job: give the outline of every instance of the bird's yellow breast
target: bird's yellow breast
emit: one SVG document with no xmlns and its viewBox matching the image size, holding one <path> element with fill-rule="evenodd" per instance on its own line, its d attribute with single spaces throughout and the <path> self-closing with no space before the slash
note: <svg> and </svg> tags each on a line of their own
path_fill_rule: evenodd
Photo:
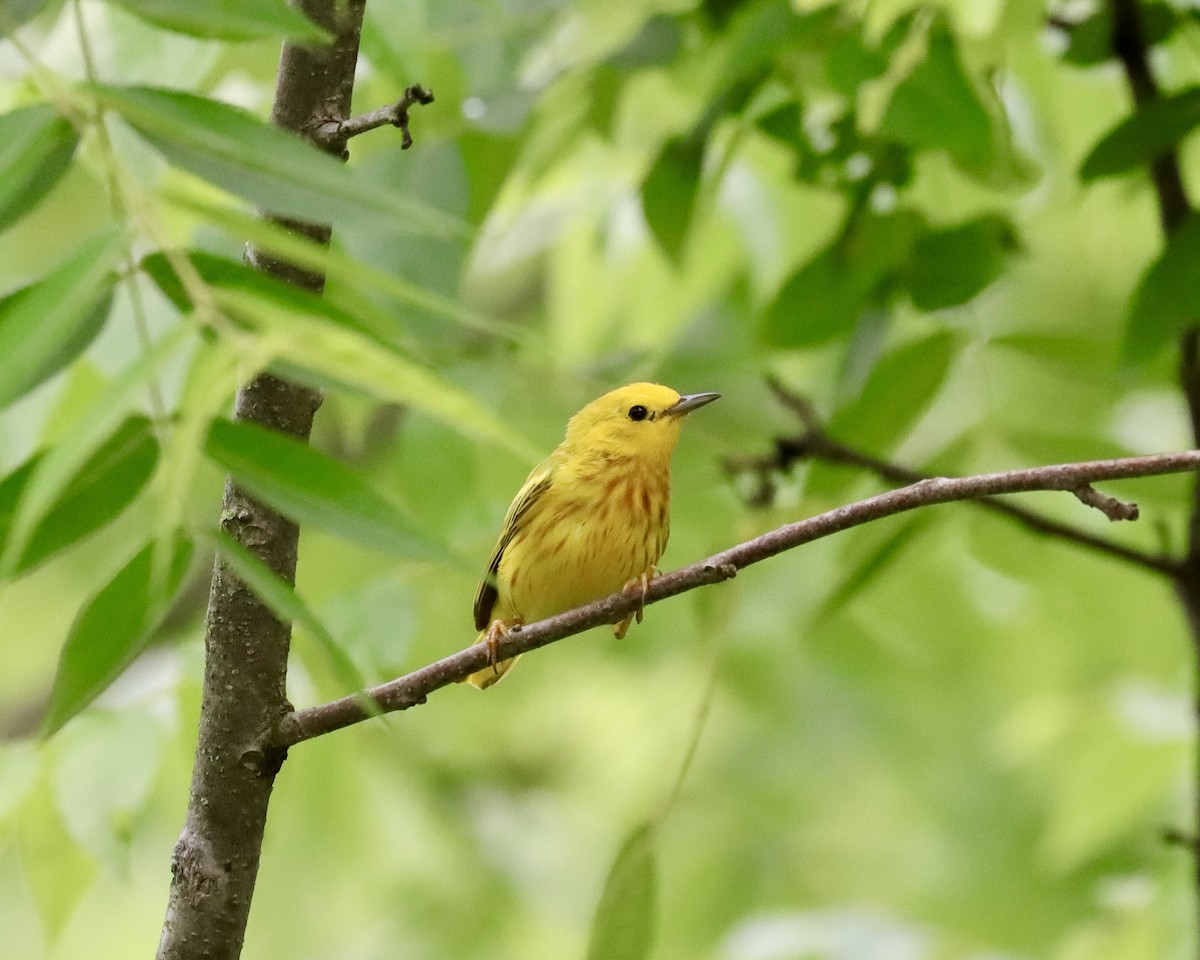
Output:
<svg viewBox="0 0 1200 960">
<path fill-rule="evenodd" d="M 557 476 L 525 526 L 505 550 L 497 572 L 498 594 L 496 616 L 533 622 L 614 593 L 655 565 L 664 551 L 669 533 L 669 467 L 659 470 L 608 470 L 599 476 Z"/>
</svg>

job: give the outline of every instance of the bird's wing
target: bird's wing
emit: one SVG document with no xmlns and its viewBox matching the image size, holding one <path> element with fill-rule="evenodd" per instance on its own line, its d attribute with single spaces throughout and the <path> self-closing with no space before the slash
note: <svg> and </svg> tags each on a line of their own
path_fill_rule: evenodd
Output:
<svg viewBox="0 0 1200 960">
<path fill-rule="evenodd" d="M 501 533 L 489 561 L 487 572 L 479 584 L 474 604 L 475 629 L 482 630 L 489 626 L 492 611 L 498 597 L 497 574 L 504 551 L 515 535 L 522 529 L 532 507 L 546 492 L 551 486 L 553 467 L 551 461 L 547 460 L 534 469 L 512 502 L 503 523 Z"/>
</svg>

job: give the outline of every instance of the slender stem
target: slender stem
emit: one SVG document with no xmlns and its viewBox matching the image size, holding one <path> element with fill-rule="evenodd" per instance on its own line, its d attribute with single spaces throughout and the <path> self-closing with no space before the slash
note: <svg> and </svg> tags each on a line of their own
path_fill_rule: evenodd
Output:
<svg viewBox="0 0 1200 960">
<path fill-rule="evenodd" d="M 733 578 L 739 570 L 796 547 L 872 521 L 922 507 L 1001 494 L 1036 491 L 1076 491 L 1094 482 L 1200 470 L 1200 450 L 1153 456 L 1065 464 L 960 478 L 931 478 L 782 527 L 651 581 L 645 594 L 645 605 L 706 585 Z M 642 592 L 617 594 L 511 632 L 499 641 L 496 656 L 505 659 L 546 645 L 595 626 L 617 622 L 642 605 Z M 406 675 L 364 692 L 385 712 L 401 710 L 426 702 L 427 695 L 488 666 L 489 652 L 484 644 L 476 644 Z M 359 694 L 285 715 L 262 749 L 282 749 L 368 719 Z"/>
<path fill-rule="evenodd" d="M 98 142 L 103 158 L 113 212 L 118 221 L 124 222 L 130 219 L 131 213 L 125 200 L 117 172 L 116 154 L 107 128 L 103 111 L 97 111 L 93 118 Z M 143 351 L 150 350 L 151 340 L 144 303 L 139 285 L 135 258 L 131 242 L 125 249 L 125 274 L 136 335 Z M 73 0 L 72 13 L 86 78 L 91 85 L 99 81 L 91 44 L 83 19 L 80 0 Z M 167 422 L 166 404 L 157 376 L 152 376 L 146 384 L 156 430 L 161 434 Z"/>
</svg>

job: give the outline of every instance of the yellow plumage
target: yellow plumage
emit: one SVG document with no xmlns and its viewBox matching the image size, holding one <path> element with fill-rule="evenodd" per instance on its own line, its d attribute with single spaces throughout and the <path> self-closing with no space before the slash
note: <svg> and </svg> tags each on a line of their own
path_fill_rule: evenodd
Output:
<svg viewBox="0 0 1200 960">
<path fill-rule="evenodd" d="M 517 623 L 531 623 L 593 601 L 652 577 L 669 535 L 670 462 L 685 414 L 717 398 L 713 393 L 682 396 L 668 387 L 640 382 L 614 390 L 587 405 L 569 420 L 564 441 L 528 477 L 509 509 L 475 601 L 475 622 L 480 642 L 494 643 L 498 636 Z M 517 659 L 512 657 L 469 676 L 466 681 L 482 689 L 498 681 Z M 613 627 L 618 636 L 623 636 L 629 619 Z"/>
</svg>

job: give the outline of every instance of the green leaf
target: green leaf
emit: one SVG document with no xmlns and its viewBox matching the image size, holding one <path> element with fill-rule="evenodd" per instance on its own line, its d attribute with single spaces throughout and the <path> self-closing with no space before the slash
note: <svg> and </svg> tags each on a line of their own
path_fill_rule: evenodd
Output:
<svg viewBox="0 0 1200 960">
<path fill-rule="evenodd" d="M 888 69 L 889 57 L 885 52 L 868 45 L 862 32 L 856 29 L 838 29 L 824 57 L 825 69 L 834 88 L 849 98 L 856 98 L 861 87 L 882 74 Z"/>
<path fill-rule="evenodd" d="M 99 695 L 139 654 L 168 610 L 185 574 L 192 555 L 192 544 L 181 538 L 172 545 L 152 541 L 140 550 L 83 608 L 71 628 L 61 653 L 47 713 L 42 728 L 44 736 L 52 734 Z"/>
<path fill-rule="evenodd" d="M 1105 3 L 1093 14 L 1067 29 L 1068 46 L 1063 55 L 1064 60 L 1077 66 L 1091 66 L 1101 64 L 1115 57 L 1112 45 L 1112 26 L 1111 11 Z M 1157 46 L 1170 37 L 1178 24 L 1178 16 L 1167 4 L 1144 1 L 1138 4 L 1144 44 L 1148 47 Z"/>
<path fill-rule="evenodd" d="M 654 845 L 654 833 L 651 825 L 641 825 L 629 835 L 618 854 L 610 871 L 593 921 L 586 960 L 643 960 L 650 955 L 655 932 L 657 899 L 657 869 Z"/>
<path fill-rule="evenodd" d="M 512 429 L 480 404 L 475 397 L 451 384 L 432 371 L 352 329 L 329 323 L 323 315 L 280 308 L 277 304 L 242 290 L 215 290 L 215 297 L 225 312 L 261 332 L 273 348 L 281 365 L 291 374 L 319 386 L 339 385 L 424 412 L 466 435 L 502 445 L 531 463 L 538 461 L 538 452 Z"/>
<path fill-rule="evenodd" d="M 824 344 L 855 327 L 864 311 L 887 303 L 900 268 L 907 260 L 915 238 L 923 227 L 920 216 L 904 209 L 885 215 L 863 214 L 848 230 L 795 272 L 785 283 L 763 316 L 762 335 L 772 346 L 805 347 Z"/>
<path fill-rule="evenodd" d="M 883 116 L 880 132 L 902 143 L 921 149 L 946 151 L 958 166 L 967 172 L 979 176 L 990 170 L 995 160 L 993 123 L 992 116 L 967 72 L 959 55 L 954 36 L 940 17 L 930 28 L 926 56 L 895 89 Z"/>
<path fill-rule="evenodd" d="M 234 260 L 204 251 L 188 251 L 184 254 L 207 287 L 239 290 L 276 305 L 280 309 L 319 315 L 332 323 L 356 330 L 385 344 L 391 344 L 403 334 L 398 321 L 366 297 L 353 297 L 356 311 L 344 310 L 329 297 L 316 294 L 270 276 L 242 261 Z M 183 313 L 191 312 L 193 305 L 169 258 L 161 251 L 145 257 L 139 265 L 154 281 L 170 301 Z"/>
<path fill-rule="evenodd" d="M 658 243 L 675 263 L 681 261 L 699 190 L 704 149 L 704 140 L 689 137 L 673 139 L 667 142 L 651 167 L 642 186 L 643 211 L 650 230 Z"/>
<path fill-rule="evenodd" d="M 466 228 L 455 218 L 365 180 L 354 170 L 297 135 L 262 121 L 243 109 L 193 94 L 157 88 L 94 85 L 92 89 L 102 104 L 114 110 L 174 164 L 273 213 L 296 218 L 306 222 L 364 222 L 396 233 L 423 232 L 445 236 L 462 235 Z"/>
<path fill-rule="evenodd" d="M 1123 120 L 1097 142 L 1081 165 L 1080 176 L 1084 183 L 1105 177 L 1120 175 L 1143 167 L 1174 147 L 1200 123 L 1200 87 L 1194 87 L 1172 95 L 1150 101 Z"/>
<path fill-rule="evenodd" d="M 0 300 L 0 409 L 42 383 L 81 353 L 98 333 L 107 318 L 110 292 L 115 281 L 112 269 L 124 247 L 119 233 L 106 232 L 85 243 L 64 263 L 38 282 L 18 290 Z"/>
<path fill-rule="evenodd" d="M 17 28 L 35 17 L 45 8 L 50 5 L 50 0 L 5 0 L 0 10 L 0 37 L 4 37 Z"/>
<path fill-rule="evenodd" d="M 46 450 L 32 472 L 10 524 L 7 539 L 0 551 L 0 579 L 11 575 L 37 525 L 96 448 L 105 442 L 124 414 L 143 400 L 146 385 L 193 335 L 191 328 L 180 323 L 169 329 L 109 382 L 98 399 L 74 418 L 60 440 Z"/>
<path fill-rule="evenodd" d="M 328 42 L 330 36 L 296 9 L 281 0 L 108 0 L 138 17 L 160 28 L 195 37 L 233 41 L 266 39 Z"/>
<path fill-rule="evenodd" d="M 367 685 L 362 674 L 320 620 L 308 607 L 296 592 L 293 586 L 281 578 L 258 557 L 222 530 L 216 530 L 203 534 L 220 553 L 233 571 L 279 619 L 301 626 L 311 634 L 325 653 L 339 679 L 348 691 L 362 691 Z M 382 712 L 377 703 L 369 697 L 363 695 L 360 699 L 369 715 L 377 715 Z"/>
<path fill-rule="evenodd" d="M 328 245 L 316 243 L 310 239 L 264 219 L 228 207 L 207 203 L 167 189 L 165 193 L 173 204 L 198 215 L 242 242 L 249 242 L 259 249 L 309 270 L 325 273 L 329 281 L 343 287 L 375 291 L 435 315 L 446 317 L 473 329 L 510 340 L 526 339 L 523 328 L 489 319 L 446 297 L 442 297 L 396 275 L 364 264 Z"/>
<path fill-rule="evenodd" d="M 651 17 L 645 21 L 639 31 L 622 47 L 607 58 L 606 65 L 619 70 L 633 71 L 666 65 L 674 59 L 683 47 L 684 31 L 680 19 L 674 16 L 660 14 Z"/>
<path fill-rule="evenodd" d="M 1170 238 L 1163 252 L 1144 272 L 1132 298 L 1124 345 L 1124 353 L 1127 360 L 1134 363 L 1148 360 L 1177 339 L 1184 329 L 1197 323 L 1200 317 L 1200 216 L 1193 213 Z"/>
<path fill-rule="evenodd" d="M 957 225 L 925 233 L 915 243 L 907 280 L 914 305 L 925 311 L 940 310 L 966 303 L 981 292 L 1002 273 L 1008 256 L 1018 248 L 1016 230 L 1006 218 L 996 215 L 985 215 Z"/>
<path fill-rule="evenodd" d="M 884 357 L 875 367 L 858 397 L 834 416 L 829 423 L 829 431 L 833 436 L 854 438 L 855 445 L 876 453 L 884 453 L 902 439 L 936 396 L 942 385 L 956 352 L 955 338 L 950 333 L 938 333 L 923 339 L 902 345 Z"/>
<path fill-rule="evenodd" d="M 251 423 L 217 420 L 211 425 L 205 449 L 208 456 L 227 470 L 248 491 L 301 525 L 311 525 L 376 550 L 408 558 L 444 557 L 447 552 L 365 482 L 354 470 L 293 438 Z"/>
<path fill-rule="evenodd" d="M 19 573 L 28 570 L 99 529 L 117 516 L 134 500 L 153 472 L 159 458 L 159 448 L 148 419 L 142 416 L 133 416 L 122 423 L 111 437 L 94 453 L 71 479 L 62 494 L 38 524 L 27 541 L 13 572 Z M 19 501 L 29 479 L 41 459 L 40 453 L 0 481 L 0 545 L 6 540 Z"/>
<path fill-rule="evenodd" d="M 763 115 L 756 120 L 756 126 L 765 133 L 786 146 L 798 152 L 810 150 L 808 141 L 803 132 L 803 118 L 800 101 L 791 100 L 781 104 Z"/>
<path fill-rule="evenodd" d="M 43 199 L 69 168 L 79 139 L 75 128 L 48 104 L 38 104 L 10 112 L 0 117 L 0 230 L 6 229 Z"/>
</svg>

